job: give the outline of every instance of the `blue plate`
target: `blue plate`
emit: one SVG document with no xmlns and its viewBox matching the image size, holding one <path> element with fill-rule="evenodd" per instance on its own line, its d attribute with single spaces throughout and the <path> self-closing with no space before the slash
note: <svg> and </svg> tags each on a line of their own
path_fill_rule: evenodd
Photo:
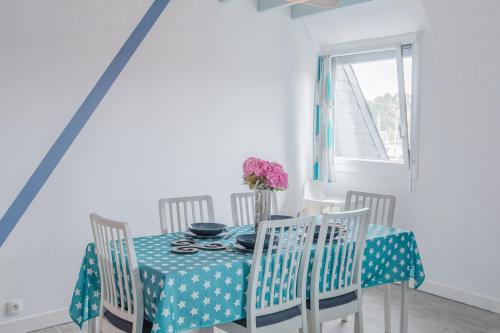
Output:
<svg viewBox="0 0 500 333">
<path fill-rule="evenodd" d="M 290 219 L 294 218 L 292 216 L 284 215 L 271 215 L 270 218 L 272 220 L 281 220 Z"/>
<path fill-rule="evenodd" d="M 225 224 L 215 223 L 193 223 L 188 227 L 191 232 L 196 235 L 203 236 L 215 236 L 221 233 L 225 230 L 226 226 Z"/>
<path fill-rule="evenodd" d="M 236 238 L 236 242 L 241 245 L 247 249 L 251 249 L 253 250 L 255 246 L 257 234 L 253 233 L 252 234 L 248 234 L 238 235 Z M 267 235 L 265 236 L 264 245 L 264 250 L 267 250 L 269 244 L 270 236 L 271 235 Z M 275 235 L 274 240 L 275 244 L 277 242 L 277 238 Z"/>
</svg>

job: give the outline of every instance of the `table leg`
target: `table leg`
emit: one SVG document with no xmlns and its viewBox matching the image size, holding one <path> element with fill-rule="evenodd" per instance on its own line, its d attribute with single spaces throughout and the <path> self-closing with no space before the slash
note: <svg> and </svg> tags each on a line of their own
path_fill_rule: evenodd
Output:
<svg viewBox="0 0 500 333">
<path fill-rule="evenodd" d="M 97 333 L 97 319 L 95 318 L 88 320 L 88 333 Z"/>
<path fill-rule="evenodd" d="M 385 325 L 385 333 L 391 333 L 392 328 L 391 321 L 391 315 L 390 294 L 390 288 L 391 286 L 392 285 L 388 284 L 384 286 L 384 315 L 385 321 L 384 319 Z"/>
<path fill-rule="evenodd" d="M 408 333 L 408 301 L 409 285 L 409 281 L 407 280 L 401 282 L 401 300 L 400 329 L 400 333 Z"/>
<path fill-rule="evenodd" d="M 214 333 L 214 327 L 203 327 L 205 328 L 200 328 L 199 331 L 199 333 Z"/>
</svg>

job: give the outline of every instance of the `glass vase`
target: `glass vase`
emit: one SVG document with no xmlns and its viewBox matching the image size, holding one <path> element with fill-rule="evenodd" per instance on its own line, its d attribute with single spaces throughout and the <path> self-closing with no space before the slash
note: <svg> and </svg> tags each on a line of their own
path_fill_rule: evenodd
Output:
<svg viewBox="0 0 500 333">
<path fill-rule="evenodd" d="M 271 210 L 271 190 L 265 189 L 255 189 L 255 229 L 257 232 L 259 224 L 263 221 L 270 220 Z"/>
</svg>

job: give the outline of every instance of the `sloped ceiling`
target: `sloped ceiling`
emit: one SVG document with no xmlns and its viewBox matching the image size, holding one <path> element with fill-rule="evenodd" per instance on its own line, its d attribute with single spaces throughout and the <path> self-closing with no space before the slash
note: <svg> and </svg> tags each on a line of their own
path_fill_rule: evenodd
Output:
<svg viewBox="0 0 500 333">
<path fill-rule="evenodd" d="M 427 22 L 425 12 L 421 0 L 374 0 L 350 6 L 344 7 L 305 17 L 302 19 L 311 37 L 313 43 L 316 49 L 320 50 L 322 46 L 351 41 L 388 36 L 413 32 L 425 29 L 427 26 Z"/>
<path fill-rule="evenodd" d="M 4 43 L 31 40 L 38 40 L 50 38 L 57 40 L 66 35 L 72 35 L 87 34 L 92 31 L 101 31 L 108 32 L 113 29 L 128 28 L 133 28 L 152 3 L 152 0 L 141 0 L 127 1 L 125 6 L 122 0 L 108 0 L 104 1 L 92 0 L 85 1 L 77 0 L 45 0 L 41 1 L 25 0 L 0 0 L 0 42 Z"/>
</svg>

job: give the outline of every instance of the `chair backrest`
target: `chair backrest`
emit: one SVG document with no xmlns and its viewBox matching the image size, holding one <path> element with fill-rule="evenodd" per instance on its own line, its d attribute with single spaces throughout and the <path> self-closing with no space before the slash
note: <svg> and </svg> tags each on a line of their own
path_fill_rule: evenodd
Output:
<svg viewBox="0 0 500 333">
<path fill-rule="evenodd" d="M 311 295 L 312 309 L 318 310 L 319 300 L 343 295 L 361 289 L 361 266 L 368 228 L 368 222 L 367 218 L 369 211 L 368 207 L 360 210 L 347 212 L 342 212 L 323 215 L 323 219 L 321 225 L 314 256 L 311 280 Z"/>
<path fill-rule="evenodd" d="M 303 194 L 303 198 L 306 199 L 324 199 L 327 197 L 326 196 L 321 186 L 321 182 L 312 180 L 307 180 L 304 184 Z"/>
<path fill-rule="evenodd" d="M 305 289 L 311 247 L 314 234 L 314 217 L 306 217 L 274 221 L 264 221 L 259 226 L 248 284 L 246 309 L 247 313 L 247 327 L 254 331 L 256 326 L 256 317 L 286 310 L 299 305 L 304 316 L 306 312 L 306 294 Z M 265 248 L 265 241 L 267 242 L 269 249 Z"/>
<path fill-rule="evenodd" d="M 162 234 L 181 231 L 185 231 L 190 224 L 197 222 L 214 222 L 214 210 L 212 197 L 209 195 L 204 195 L 202 196 L 183 197 L 175 198 L 166 198 L 159 200 L 159 206 L 161 230 Z"/>
<path fill-rule="evenodd" d="M 231 194 L 231 207 L 232 211 L 233 225 L 242 226 L 240 225 L 254 224 L 255 204 L 255 192 L 245 192 L 243 193 L 235 193 Z M 275 191 L 271 191 L 271 214 L 278 214 L 278 204 L 277 195 Z"/>
<path fill-rule="evenodd" d="M 346 196 L 345 211 L 361 209 L 362 208 L 370 208 L 370 212 L 368 217 L 369 223 L 377 224 L 392 227 L 393 223 L 396 199 L 395 196 L 382 194 L 353 191 L 348 191 Z"/>
<path fill-rule="evenodd" d="M 90 217 L 95 246 L 98 262 L 101 286 L 101 315 L 107 311 L 116 316 L 133 324 L 132 333 L 142 332 L 143 318 L 144 314 L 142 286 L 141 286 L 139 270 L 136 258 L 135 251 L 129 227 L 127 223 L 114 221 L 106 219 L 95 214 L 91 214 Z"/>
</svg>

